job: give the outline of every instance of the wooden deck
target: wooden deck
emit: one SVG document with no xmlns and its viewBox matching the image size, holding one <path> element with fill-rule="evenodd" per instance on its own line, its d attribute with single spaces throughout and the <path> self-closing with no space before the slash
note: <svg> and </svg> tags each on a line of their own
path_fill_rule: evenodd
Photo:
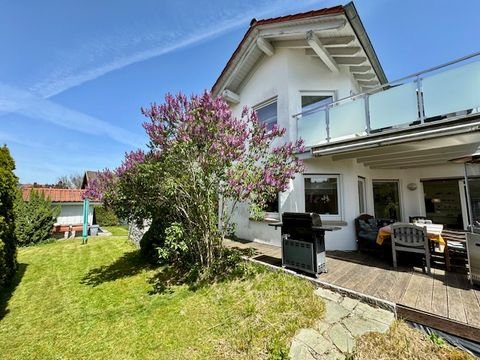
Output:
<svg viewBox="0 0 480 360">
<path fill-rule="evenodd" d="M 428 275 L 422 272 L 421 268 L 413 266 L 394 269 L 386 260 L 377 259 L 371 255 L 354 252 L 327 252 L 327 266 L 328 272 L 317 276 L 321 281 L 361 293 L 442 317 L 477 328 L 480 335 L 480 289 L 471 287 L 465 274 L 450 272 L 446 272 L 442 269 L 432 268 L 432 274 Z M 281 248 L 273 246 L 249 242 L 239 242 L 227 241 L 227 246 L 232 246 L 240 248 L 255 248 L 257 253 L 253 258 L 275 265 L 281 265 Z"/>
</svg>

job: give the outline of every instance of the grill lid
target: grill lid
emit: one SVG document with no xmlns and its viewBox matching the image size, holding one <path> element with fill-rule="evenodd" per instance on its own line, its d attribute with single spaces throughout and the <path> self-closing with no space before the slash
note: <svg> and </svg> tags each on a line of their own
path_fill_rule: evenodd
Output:
<svg viewBox="0 0 480 360">
<path fill-rule="evenodd" d="M 282 235 L 288 235 L 292 239 L 306 241 L 311 242 L 314 238 L 314 232 L 312 228 L 314 226 L 322 226 L 321 220 L 319 214 L 313 213 L 299 213 L 285 212 L 282 216 Z"/>
<path fill-rule="evenodd" d="M 319 214 L 315 213 L 307 213 L 287 212 L 282 213 L 282 220 L 283 226 L 291 223 L 294 225 L 298 226 L 302 223 L 309 226 L 322 226 L 322 222 Z"/>
</svg>

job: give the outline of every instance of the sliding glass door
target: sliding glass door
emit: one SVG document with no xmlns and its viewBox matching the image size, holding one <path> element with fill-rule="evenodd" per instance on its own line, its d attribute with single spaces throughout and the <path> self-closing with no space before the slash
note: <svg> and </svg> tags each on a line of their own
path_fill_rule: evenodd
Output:
<svg viewBox="0 0 480 360">
<path fill-rule="evenodd" d="M 441 179 L 435 180 L 423 181 L 424 196 L 426 215 L 427 218 L 438 224 L 443 224 L 445 228 L 459 230 L 464 229 L 463 218 L 463 213 L 464 207 L 461 196 L 461 189 L 463 189 L 463 181 L 456 179 Z"/>
<path fill-rule="evenodd" d="M 477 159 L 477 161 L 465 164 L 465 175 L 467 183 L 468 189 L 469 200 L 468 209 L 470 214 L 468 223 L 472 226 L 474 231 L 480 233 L 480 164 Z"/>
</svg>

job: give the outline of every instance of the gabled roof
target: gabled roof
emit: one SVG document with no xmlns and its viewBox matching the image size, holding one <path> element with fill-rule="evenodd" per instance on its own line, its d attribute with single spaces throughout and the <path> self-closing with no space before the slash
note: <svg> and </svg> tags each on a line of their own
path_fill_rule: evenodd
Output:
<svg viewBox="0 0 480 360">
<path fill-rule="evenodd" d="M 211 91 L 215 95 L 220 95 L 226 90 L 234 92 L 238 91 L 243 81 L 253 69 L 256 63 L 266 56 L 272 55 L 276 46 L 299 48 L 305 48 L 306 54 L 317 57 L 319 52 L 323 61 L 330 62 L 333 68 L 345 66 L 352 74 L 353 78 L 358 81 L 359 88 L 364 89 L 386 83 L 387 79 L 379 62 L 374 50 L 353 3 L 352 2 L 344 6 L 338 6 L 273 18 L 260 20 L 253 19 L 246 33 L 213 86 Z M 312 50 L 312 45 L 317 48 Z"/>
<path fill-rule="evenodd" d="M 83 203 L 83 198 L 82 196 L 85 190 L 77 189 L 68 189 L 48 188 L 44 188 L 22 187 L 22 194 L 24 201 L 29 201 L 31 192 L 34 191 L 42 194 L 51 201 L 55 203 L 67 203 L 76 202 Z"/>
<path fill-rule="evenodd" d="M 90 171 L 86 170 L 84 175 L 81 188 L 84 189 L 86 188 L 90 182 L 98 177 L 98 171 Z"/>
</svg>

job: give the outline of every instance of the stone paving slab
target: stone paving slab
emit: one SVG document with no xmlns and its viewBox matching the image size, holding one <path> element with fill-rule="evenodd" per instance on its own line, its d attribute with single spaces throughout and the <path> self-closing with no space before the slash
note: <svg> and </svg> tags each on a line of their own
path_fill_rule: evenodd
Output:
<svg viewBox="0 0 480 360">
<path fill-rule="evenodd" d="M 320 288 L 315 291 L 315 294 L 323 298 L 325 302 L 326 310 L 324 318 L 317 321 L 312 329 L 302 329 L 297 333 L 292 341 L 289 357 L 293 360 L 332 359 L 343 359 L 354 351 L 355 343 L 355 338 L 369 332 L 386 332 L 395 318 L 392 312 L 363 303 L 357 299 L 353 299 L 334 292 L 327 289 Z"/>
</svg>

